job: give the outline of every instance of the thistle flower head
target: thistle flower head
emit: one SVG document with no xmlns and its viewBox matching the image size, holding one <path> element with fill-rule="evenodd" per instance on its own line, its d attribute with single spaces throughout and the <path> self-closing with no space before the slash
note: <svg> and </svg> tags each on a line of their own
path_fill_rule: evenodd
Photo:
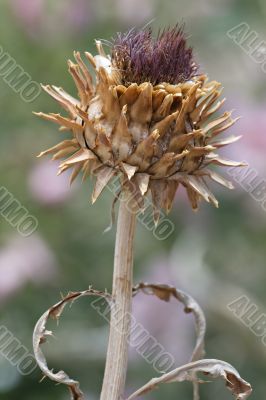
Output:
<svg viewBox="0 0 266 400">
<path fill-rule="evenodd" d="M 60 125 L 60 130 L 72 132 L 70 138 L 41 153 L 41 155 L 53 153 L 53 159 L 63 159 L 59 168 L 59 173 L 72 169 L 71 183 L 81 171 L 84 179 L 90 175 L 96 177 L 92 199 L 93 203 L 114 175 L 120 178 L 121 193 L 126 190 L 131 192 L 139 207 L 143 207 L 145 196 L 150 193 L 154 208 L 155 221 L 160 216 L 160 207 L 167 211 L 171 209 L 175 194 L 179 185 L 184 186 L 193 209 L 197 210 L 199 200 L 203 199 L 218 207 L 218 202 L 208 187 L 207 180 L 211 179 L 231 189 L 233 185 L 212 169 L 211 165 L 226 166 L 240 166 L 240 163 L 222 159 L 215 151 L 235 141 L 240 137 L 219 138 L 220 134 L 233 125 L 236 120 L 231 118 L 231 112 L 216 116 L 224 101 L 220 100 L 221 84 L 215 81 L 208 81 L 206 76 L 197 74 L 198 68 L 193 58 L 192 51 L 187 45 L 182 28 L 175 28 L 161 32 L 155 40 L 150 29 L 140 31 L 132 30 L 125 34 L 118 34 L 113 43 L 111 56 L 106 55 L 100 41 L 95 41 L 99 55 L 84 54 L 93 67 L 96 77 L 95 85 L 86 64 L 79 52 L 74 52 L 75 63 L 68 61 L 69 69 L 77 87 L 79 99 L 74 98 L 61 88 L 54 86 L 42 86 L 66 111 L 68 115 L 37 113 L 42 117 Z"/>
<path fill-rule="evenodd" d="M 126 33 L 118 33 L 113 45 L 112 52 L 112 64 L 119 70 L 122 83 L 126 85 L 133 83 L 142 84 L 140 83 L 149 82 L 155 85 L 165 82 L 171 84 L 177 84 L 189 80 L 197 75 L 198 67 L 193 58 L 192 48 L 187 46 L 186 40 L 183 27 L 177 27 L 160 32 L 155 40 L 153 37 L 151 28 L 138 31 L 134 29 Z"/>
</svg>

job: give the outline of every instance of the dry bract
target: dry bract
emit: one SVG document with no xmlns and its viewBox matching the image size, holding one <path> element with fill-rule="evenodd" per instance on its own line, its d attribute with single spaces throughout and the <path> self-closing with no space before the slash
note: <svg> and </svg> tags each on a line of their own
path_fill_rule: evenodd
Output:
<svg viewBox="0 0 266 400">
<path fill-rule="evenodd" d="M 59 169 L 59 173 L 72 169 L 71 183 L 81 171 L 84 179 L 89 176 L 95 176 L 96 180 L 92 197 L 93 203 L 111 179 L 116 175 L 120 176 L 121 189 L 127 188 L 132 193 L 140 208 L 144 207 L 144 197 L 150 192 L 154 208 L 154 218 L 158 221 L 160 208 L 170 211 L 179 184 L 184 186 L 193 209 L 197 210 L 199 200 L 203 199 L 217 207 L 218 202 L 208 187 L 207 180 L 212 180 L 231 189 L 232 184 L 209 167 L 213 165 L 224 166 L 242 166 L 242 163 L 222 159 L 215 151 L 235 141 L 240 138 L 232 136 L 227 139 L 219 139 L 219 135 L 237 121 L 231 117 L 231 112 L 227 112 L 217 117 L 213 117 L 225 100 L 220 100 L 221 84 L 215 81 L 209 82 L 206 76 L 195 76 L 191 80 L 174 84 L 164 82 L 153 86 L 149 81 L 139 84 L 133 83 L 126 85 L 121 84 L 120 73 L 113 65 L 110 57 L 105 55 L 101 42 L 96 42 L 99 54 L 93 57 L 90 53 L 84 53 L 97 75 L 95 85 L 86 65 L 79 52 L 74 53 L 76 63 L 68 62 L 69 70 L 77 87 L 79 100 L 75 99 L 61 88 L 47 85 L 42 88 L 55 99 L 68 113 L 68 117 L 64 117 L 59 114 L 36 114 L 59 125 L 61 131 L 71 131 L 73 137 L 41 153 L 40 155 L 53 154 L 53 159 L 63 159 Z"/>
</svg>

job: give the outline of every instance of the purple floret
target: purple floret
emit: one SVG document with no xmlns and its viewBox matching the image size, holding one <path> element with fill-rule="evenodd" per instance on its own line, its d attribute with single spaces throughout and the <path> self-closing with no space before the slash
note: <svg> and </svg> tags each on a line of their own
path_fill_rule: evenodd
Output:
<svg viewBox="0 0 266 400">
<path fill-rule="evenodd" d="M 138 84 L 149 81 L 154 85 L 165 82 L 171 84 L 175 84 L 186 81 L 197 75 L 198 71 L 198 66 L 194 61 L 192 48 L 187 46 L 186 40 L 183 27 L 177 26 L 171 29 L 164 30 L 158 34 L 156 40 L 152 36 L 152 28 L 138 31 L 133 29 L 125 33 L 118 33 L 114 41 L 112 49 L 112 60 L 113 66 L 119 70 L 121 75 L 122 83 L 126 85 L 135 82 Z"/>
</svg>

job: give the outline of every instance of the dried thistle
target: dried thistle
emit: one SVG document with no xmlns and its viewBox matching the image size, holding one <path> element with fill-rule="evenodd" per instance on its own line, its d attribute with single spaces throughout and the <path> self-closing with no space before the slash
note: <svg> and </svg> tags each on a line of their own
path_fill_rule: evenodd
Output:
<svg viewBox="0 0 266 400">
<path fill-rule="evenodd" d="M 96 42 L 99 55 L 95 56 L 85 52 L 86 57 L 93 66 L 96 76 L 96 85 L 78 51 L 74 53 L 76 63 L 68 62 L 70 72 L 77 86 L 79 101 L 57 86 L 42 86 L 68 113 L 68 118 L 57 114 L 36 114 L 60 125 L 60 130 L 70 130 L 74 136 L 41 153 L 40 155 L 54 154 L 53 159 L 63 159 L 59 169 L 59 174 L 73 167 L 71 183 L 81 171 L 84 179 L 90 175 L 97 176 L 92 197 L 92 203 L 96 200 L 104 188 L 115 175 L 120 176 L 121 190 L 129 190 L 137 201 L 139 208 L 143 207 L 143 199 L 150 191 L 154 208 L 154 219 L 158 221 L 160 208 L 170 211 L 179 184 L 184 186 L 193 209 L 197 210 L 199 200 L 203 199 L 218 207 L 218 202 L 208 187 L 207 180 L 211 179 L 231 189 L 232 184 L 209 167 L 213 165 L 224 166 L 241 166 L 241 163 L 222 159 L 216 152 L 219 148 L 235 142 L 239 137 L 232 136 L 226 139 L 218 139 L 219 135 L 234 124 L 237 119 L 232 119 L 230 112 L 214 117 L 225 100 L 220 100 L 221 92 L 221 84 L 215 81 L 209 82 L 205 75 L 197 75 L 198 68 L 193 57 L 192 49 L 187 47 L 183 29 L 176 27 L 158 34 L 157 39 L 153 39 L 151 30 L 136 31 L 132 30 L 125 34 L 118 34 L 113 43 L 111 57 L 106 55 L 100 41 Z"/>
<path fill-rule="evenodd" d="M 76 63 L 68 62 L 70 72 L 77 87 L 79 99 L 75 99 L 61 88 L 47 85 L 42 87 L 69 113 L 67 117 L 57 114 L 36 114 L 60 125 L 60 131 L 71 131 L 72 137 L 41 153 L 40 156 L 53 153 L 53 159 L 63 159 L 59 167 L 59 174 L 72 168 L 71 183 L 82 171 L 84 179 L 89 176 L 96 176 L 92 199 L 94 203 L 113 176 L 119 176 L 121 194 L 125 193 L 133 199 L 133 208 L 124 201 L 120 202 L 117 227 L 114 267 L 110 332 L 104 379 L 100 400 L 119 400 L 124 397 L 128 349 L 128 340 L 131 324 L 130 316 L 133 287 L 133 246 L 136 218 L 136 209 L 144 209 L 144 199 L 150 192 L 154 210 L 154 221 L 158 221 L 161 208 L 169 212 L 179 185 L 185 186 L 192 209 L 197 210 L 199 200 L 203 199 L 217 207 L 218 202 L 208 187 L 207 180 L 212 180 L 231 189 L 232 184 L 212 169 L 212 165 L 225 166 L 241 166 L 242 163 L 221 159 L 215 150 L 234 142 L 240 138 L 232 136 L 226 139 L 217 139 L 220 134 L 233 125 L 236 120 L 231 117 L 231 111 L 215 117 L 225 100 L 220 100 L 221 84 L 215 81 L 209 82 L 206 75 L 200 75 L 191 48 L 187 46 L 183 28 L 177 27 L 164 31 L 153 40 L 151 29 L 138 31 L 132 30 L 125 34 L 118 34 L 112 43 L 111 56 L 106 55 L 101 42 L 96 40 L 98 55 L 94 56 L 86 52 L 85 56 L 92 66 L 96 76 L 96 84 L 79 52 L 74 52 Z M 222 376 L 237 399 L 247 399 L 252 389 L 229 364 L 216 360 L 197 360 L 203 356 L 203 341 L 205 330 L 205 321 L 203 325 L 198 331 L 197 350 L 190 363 L 153 380 L 130 396 L 128 400 L 154 389 L 156 384 L 173 381 L 192 380 L 194 385 L 194 399 L 199 400 L 197 372 L 201 371 L 215 377 Z M 72 294 L 50 309 L 37 323 L 34 336 L 34 348 L 37 360 L 43 372 L 52 379 L 68 385 L 73 399 L 80 400 L 84 398 L 77 381 L 73 381 L 62 371 L 55 374 L 49 370 L 40 348 L 46 334 L 45 323 L 52 312 L 74 296 L 93 294 L 86 291 Z M 165 285 L 142 285 L 138 289 L 149 289 L 160 298 L 167 301 L 171 295 L 186 303 L 189 297 Z M 187 310 L 200 310 L 193 307 L 191 300 Z"/>
</svg>

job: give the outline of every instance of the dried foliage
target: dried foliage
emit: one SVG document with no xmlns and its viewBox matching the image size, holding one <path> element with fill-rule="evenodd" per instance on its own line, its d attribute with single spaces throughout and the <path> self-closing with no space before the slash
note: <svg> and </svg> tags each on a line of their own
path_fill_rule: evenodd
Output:
<svg viewBox="0 0 266 400">
<path fill-rule="evenodd" d="M 250 384 L 243 380 L 235 369 L 229 364 L 223 361 L 214 359 L 205 359 L 193 362 L 180 367 L 166 374 L 164 374 L 158 378 L 154 378 L 126 399 L 128 400 L 132 400 L 157 388 L 159 384 L 166 383 L 189 381 L 195 381 L 195 374 L 202 373 L 213 378 L 222 378 L 226 381 L 226 385 L 229 390 L 231 390 L 236 400 L 246 400 L 252 391 Z M 201 383 L 205 381 L 200 381 Z"/>
<path fill-rule="evenodd" d="M 36 325 L 34 330 L 33 337 L 33 345 L 34 353 L 36 361 L 44 376 L 47 377 L 56 382 L 66 385 L 69 389 L 71 396 L 71 400 L 84 400 L 85 398 L 83 393 L 80 389 L 78 381 L 72 379 L 62 370 L 56 373 L 48 367 L 47 362 L 41 348 L 41 345 L 46 342 L 48 337 L 52 336 L 52 332 L 46 329 L 46 325 L 49 319 L 50 318 L 54 319 L 59 320 L 60 317 L 67 303 L 72 303 L 79 298 L 85 296 L 99 296 L 103 298 L 108 302 L 111 303 L 111 297 L 108 293 L 90 289 L 84 291 L 78 292 L 71 292 L 59 302 L 50 308 L 41 316 Z"/>
<path fill-rule="evenodd" d="M 171 297 L 182 303 L 184 306 L 184 312 L 193 314 L 195 320 L 196 332 L 196 343 L 193 352 L 191 356 L 190 361 L 195 361 L 203 357 L 205 353 L 204 346 L 204 341 L 206 330 L 206 322 L 205 317 L 203 311 L 199 305 L 194 299 L 194 298 L 182 291 L 174 287 L 168 286 L 170 285 L 156 284 L 140 283 L 134 287 L 133 292 L 134 296 L 140 292 L 150 295 L 154 295 L 161 300 L 168 302 L 170 301 Z"/>
<path fill-rule="evenodd" d="M 173 297 L 184 305 L 184 311 L 187 313 L 192 313 L 195 319 L 196 333 L 196 343 L 189 363 L 150 381 L 127 398 L 127 400 L 132 400 L 157 388 L 160 384 L 164 383 L 181 382 L 187 380 L 192 382 L 194 386 L 194 400 L 199 400 L 198 384 L 204 382 L 198 380 L 197 374 L 202 373 L 213 378 L 217 378 L 221 377 L 226 381 L 226 385 L 232 392 L 237 400 L 245 400 L 250 395 L 252 390 L 250 384 L 243 380 L 235 369 L 229 364 L 223 361 L 211 359 L 201 359 L 204 355 L 204 339 L 206 328 L 206 321 L 202 310 L 195 300 L 189 295 L 180 290 L 167 285 L 141 283 L 133 288 L 133 296 L 135 296 L 140 292 L 150 295 L 155 295 L 160 299 L 167 302 Z M 115 300 L 106 292 L 90 289 L 79 292 L 71 292 L 59 302 L 53 306 L 41 316 L 35 327 L 33 338 L 33 347 L 36 360 L 43 374 L 54 381 L 67 385 L 71 394 L 71 400 L 85 400 L 84 395 L 80 389 L 78 381 L 71 379 L 63 370 L 54 374 L 53 370 L 48 368 L 46 359 L 40 347 L 53 332 L 46 330 L 46 325 L 49 318 L 59 319 L 67 303 L 71 303 L 81 297 L 86 296 L 99 296 L 103 298 L 112 306 Z"/>
<path fill-rule="evenodd" d="M 189 295 L 182 291 L 168 285 L 167 285 L 141 283 L 135 286 L 133 291 L 134 295 L 141 291 L 146 294 L 151 295 L 155 295 L 160 299 L 164 301 L 169 302 L 172 296 L 173 297 L 184 305 L 184 312 L 193 314 L 195 320 L 196 334 L 196 343 L 192 354 L 189 361 L 196 361 L 204 357 L 205 353 L 204 344 L 205 335 L 206 331 L 206 322 L 205 317 L 203 311 L 197 302 Z M 194 400 L 199 400 L 199 386 L 197 380 L 193 381 L 193 396 Z"/>
<path fill-rule="evenodd" d="M 141 290 L 145 293 L 155 295 L 162 300 L 169 301 L 171 297 L 175 298 L 184 304 L 185 308 L 185 312 L 193 313 L 195 320 L 197 337 L 196 344 L 191 358 L 191 362 L 175 369 L 163 375 L 158 378 L 154 378 L 127 398 L 127 400 L 132 400 L 157 388 L 160 384 L 164 383 L 181 382 L 186 380 L 193 382 L 194 390 L 194 400 L 199 400 L 198 384 L 206 381 L 199 381 L 197 377 L 197 373 L 202 373 L 213 378 L 217 378 L 221 377 L 226 380 L 226 385 L 232 392 L 237 400 L 245 400 L 251 394 L 252 390 L 250 384 L 243 380 L 234 367 L 224 361 L 212 359 L 204 359 L 200 360 L 204 355 L 204 339 L 206 328 L 206 321 L 202 310 L 196 301 L 189 295 L 173 287 L 166 285 L 141 283 L 133 289 L 137 292 Z"/>
</svg>

